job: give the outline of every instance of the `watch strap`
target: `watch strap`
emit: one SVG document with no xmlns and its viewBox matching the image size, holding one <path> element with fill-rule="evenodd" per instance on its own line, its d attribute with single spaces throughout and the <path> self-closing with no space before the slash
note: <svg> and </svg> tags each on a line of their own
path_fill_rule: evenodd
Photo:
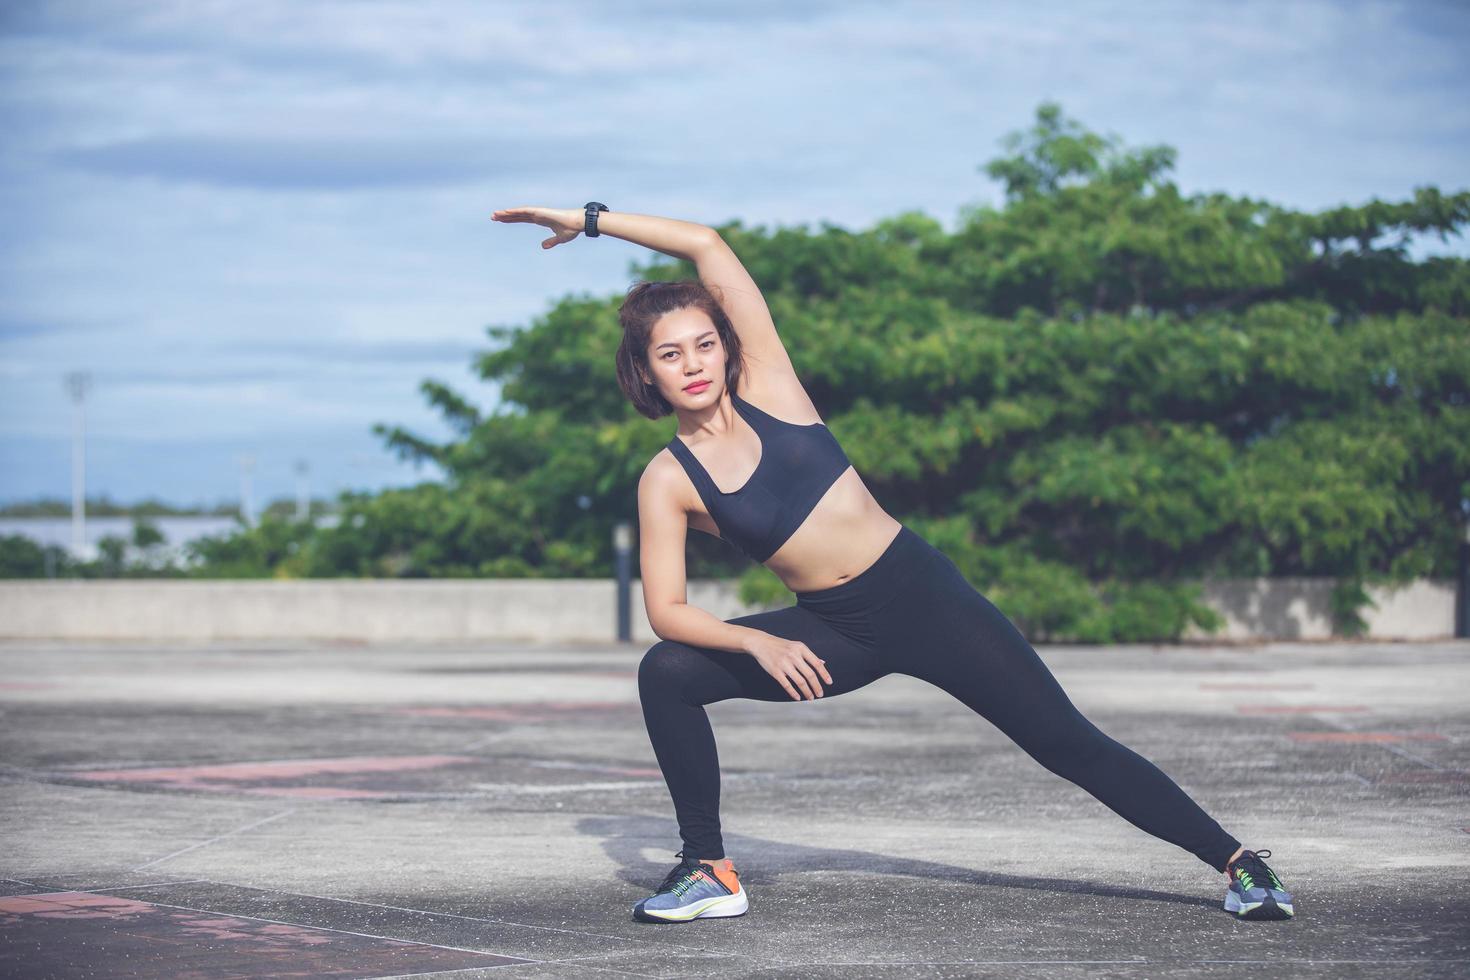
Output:
<svg viewBox="0 0 1470 980">
<path fill-rule="evenodd" d="M 606 205 L 592 200 L 585 205 L 584 234 L 588 237 L 599 237 L 600 233 L 597 228 L 597 222 L 598 212 L 610 210 Z"/>
</svg>

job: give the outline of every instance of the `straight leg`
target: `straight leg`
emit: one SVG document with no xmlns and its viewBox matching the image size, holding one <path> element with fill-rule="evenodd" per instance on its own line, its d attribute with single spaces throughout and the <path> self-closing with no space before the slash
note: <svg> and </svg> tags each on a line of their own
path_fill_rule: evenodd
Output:
<svg viewBox="0 0 1470 980">
<path fill-rule="evenodd" d="M 1240 844 L 1152 762 L 1103 733 L 1076 708 L 1031 645 L 1002 612 L 964 579 L 952 562 L 935 549 L 932 558 L 915 571 L 922 583 L 883 609 L 876 623 L 885 657 L 903 672 L 937 685 L 988 720 L 1048 770 L 1076 784 L 1137 827 L 1187 850 L 1221 872 Z"/>
</svg>

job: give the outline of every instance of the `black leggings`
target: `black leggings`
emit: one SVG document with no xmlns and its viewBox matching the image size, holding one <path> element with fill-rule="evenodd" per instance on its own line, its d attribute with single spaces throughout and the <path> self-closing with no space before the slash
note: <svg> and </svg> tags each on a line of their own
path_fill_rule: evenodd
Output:
<svg viewBox="0 0 1470 980">
<path fill-rule="evenodd" d="M 890 673 L 908 674 L 940 687 L 986 718 L 1046 768 L 1080 786 L 1138 828 L 1185 849 L 1219 871 L 1240 845 L 1155 765 L 1101 732 L 1076 709 L 1035 651 L 1015 626 L 965 579 L 950 559 L 905 525 L 880 557 L 864 571 L 835 587 L 796 594 L 798 605 L 736 618 L 728 621 L 805 643 L 825 664 L 833 683 L 821 685 L 827 698 L 857 689 Z M 716 744 L 704 705 L 732 698 L 791 702 L 791 696 L 751 655 L 662 640 L 651 647 L 639 664 L 638 679 L 643 715 L 654 751 L 671 794 L 686 855 L 700 859 L 724 857 L 719 815 L 720 781 Z"/>
</svg>

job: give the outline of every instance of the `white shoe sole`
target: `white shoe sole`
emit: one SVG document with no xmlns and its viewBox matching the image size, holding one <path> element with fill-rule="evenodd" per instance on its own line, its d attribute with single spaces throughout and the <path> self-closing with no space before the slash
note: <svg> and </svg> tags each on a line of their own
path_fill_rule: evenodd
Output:
<svg viewBox="0 0 1470 980">
<path fill-rule="evenodd" d="M 665 921 L 676 922 L 688 921 L 700 917 L 732 917 L 744 914 L 749 907 L 745 889 L 733 895 L 713 897 L 682 908 L 665 910 L 652 910 L 643 908 L 641 915 Z"/>
<path fill-rule="evenodd" d="M 1233 890 L 1228 890 L 1225 898 L 1224 907 L 1226 911 L 1236 914 L 1238 918 L 1249 920 L 1270 920 L 1289 919 L 1294 917 L 1294 903 L 1279 902 L 1269 895 L 1262 902 L 1244 903 Z"/>
</svg>

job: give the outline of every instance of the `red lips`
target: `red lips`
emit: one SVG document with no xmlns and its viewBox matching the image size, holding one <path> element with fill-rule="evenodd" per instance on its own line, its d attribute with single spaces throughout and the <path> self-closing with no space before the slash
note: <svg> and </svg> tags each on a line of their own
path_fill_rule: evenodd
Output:
<svg viewBox="0 0 1470 980">
<path fill-rule="evenodd" d="M 695 393 L 699 393 L 706 389 L 712 382 L 708 381 L 701 381 L 684 388 L 685 392 Z"/>
</svg>

